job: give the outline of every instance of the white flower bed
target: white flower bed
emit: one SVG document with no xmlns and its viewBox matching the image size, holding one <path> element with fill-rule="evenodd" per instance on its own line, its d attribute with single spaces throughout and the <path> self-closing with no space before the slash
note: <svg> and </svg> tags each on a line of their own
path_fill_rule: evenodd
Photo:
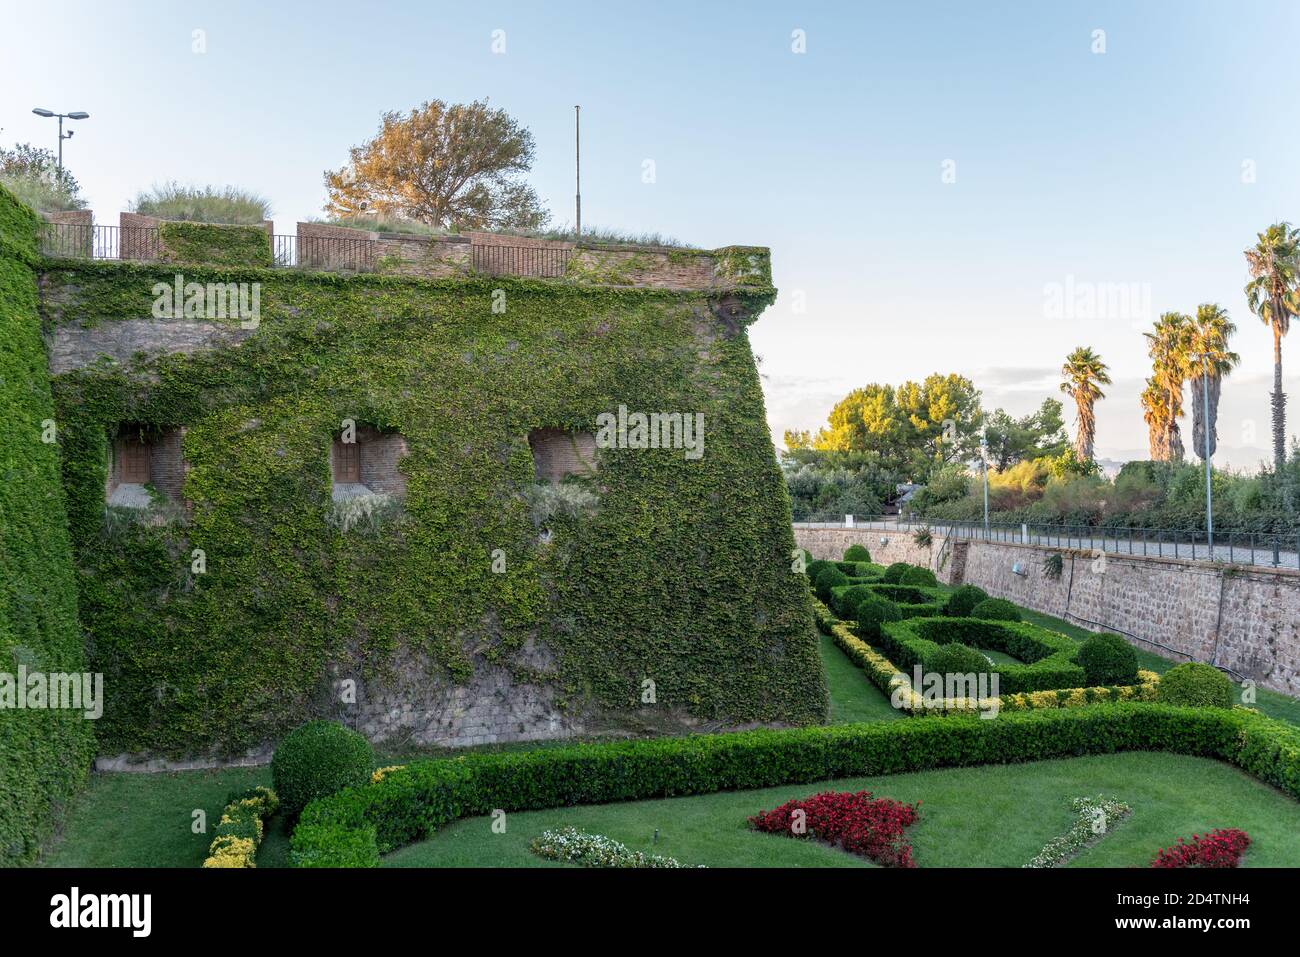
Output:
<svg viewBox="0 0 1300 957">
<path fill-rule="evenodd" d="M 1027 868 L 1049 868 L 1059 866 L 1110 831 L 1118 821 L 1132 812 L 1130 806 L 1115 800 L 1099 796 L 1095 798 L 1075 798 L 1070 805 L 1078 814 L 1077 820 L 1065 834 L 1049 842 L 1036 857 L 1023 866 Z"/>
<path fill-rule="evenodd" d="M 683 868 L 687 866 L 672 858 L 646 854 L 632 850 L 621 843 L 600 835 L 581 832 L 570 826 L 559 830 L 548 830 L 531 842 L 530 847 L 533 852 L 545 858 L 576 863 L 590 867 L 625 868 Z"/>
</svg>

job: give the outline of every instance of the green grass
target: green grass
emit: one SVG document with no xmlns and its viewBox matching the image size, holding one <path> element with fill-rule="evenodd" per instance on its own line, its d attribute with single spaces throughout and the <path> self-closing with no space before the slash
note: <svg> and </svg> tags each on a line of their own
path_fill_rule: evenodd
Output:
<svg viewBox="0 0 1300 957">
<path fill-rule="evenodd" d="M 548 828 L 572 826 L 619 840 L 631 848 L 675 857 L 684 863 L 736 867 L 863 866 L 856 858 L 818 845 L 749 831 L 746 818 L 788 800 L 824 790 L 872 790 L 876 796 L 921 803 L 921 819 L 908 831 L 919 867 L 1019 867 L 1073 823 L 1069 799 L 1101 793 L 1131 804 L 1134 812 L 1117 829 L 1074 861 L 1072 866 L 1145 867 L 1159 848 L 1173 844 L 1176 838 L 1218 827 L 1241 827 L 1254 840 L 1244 866 L 1300 866 L 1300 803 L 1225 764 L 1187 756 L 1139 752 L 1020 764 L 941 770 L 691 797 L 507 814 L 505 834 L 492 833 L 490 817 L 458 821 L 430 840 L 395 851 L 384 859 L 384 866 L 427 867 L 482 866 L 507 867 L 557 866 L 530 853 L 529 841 Z"/>
<path fill-rule="evenodd" d="M 836 724 L 898 719 L 904 718 L 903 714 L 892 706 L 885 694 L 869 681 L 861 669 L 848 659 L 830 637 L 822 635 L 820 639 L 821 652 L 831 703 L 830 723 Z"/>
<path fill-rule="evenodd" d="M 214 829 L 231 792 L 270 782 L 270 768 L 232 769 L 151 774 L 117 773 L 93 774 L 86 788 L 75 800 L 61 833 L 55 836 L 41 859 L 41 865 L 56 867 L 199 867 L 206 857 Z M 207 833 L 193 833 L 194 811 L 201 809 L 206 813 Z"/>
</svg>

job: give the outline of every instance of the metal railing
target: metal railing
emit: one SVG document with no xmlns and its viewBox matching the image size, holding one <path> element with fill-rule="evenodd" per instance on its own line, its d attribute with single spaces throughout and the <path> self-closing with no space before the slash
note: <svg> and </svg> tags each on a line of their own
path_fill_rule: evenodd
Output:
<svg viewBox="0 0 1300 957">
<path fill-rule="evenodd" d="M 557 278 L 565 275 L 571 253 L 567 248 L 497 245 L 473 245 L 472 250 L 472 266 L 475 271 L 492 275 L 510 275 L 547 278 Z"/>
<path fill-rule="evenodd" d="M 40 232 L 40 249 L 47 256 L 61 258 L 156 260 L 161 258 L 163 249 L 158 228 L 46 223 Z M 373 272 L 384 253 L 384 244 L 378 240 L 277 234 L 271 237 L 273 263 L 276 267 L 299 268 L 338 272 Z M 503 245 L 473 245 L 470 265 L 475 272 L 496 276 L 510 275 L 543 278 L 557 278 L 565 276 L 572 253 L 568 248 Z"/>
<path fill-rule="evenodd" d="M 1287 533 L 1235 532 L 1216 531 L 1212 550 L 1204 530 L 991 522 L 987 527 L 981 522 L 855 519 L 849 525 L 845 520 L 834 522 L 794 522 L 795 527 L 814 528 L 847 528 L 888 531 L 913 531 L 926 527 L 936 536 L 943 535 L 955 540 L 979 540 L 1108 553 L 1284 568 L 1300 568 L 1300 529 Z"/>
</svg>

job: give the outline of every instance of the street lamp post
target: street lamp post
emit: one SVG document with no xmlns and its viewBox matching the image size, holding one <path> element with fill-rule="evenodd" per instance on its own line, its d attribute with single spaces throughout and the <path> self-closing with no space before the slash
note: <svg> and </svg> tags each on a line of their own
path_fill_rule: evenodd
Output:
<svg viewBox="0 0 1300 957">
<path fill-rule="evenodd" d="M 988 474 L 988 444 L 986 428 L 981 434 L 980 444 L 981 454 L 981 468 L 983 480 L 983 517 L 986 540 L 989 534 L 989 497 Z"/>
<path fill-rule="evenodd" d="M 62 161 L 63 141 L 73 136 L 73 131 L 69 130 L 65 135 L 63 128 L 63 119 L 81 120 L 88 118 L 89 114 L 83 111 L 76 111 L 65 114 L 58 113 L 42 108 L 35 108 L 32 112 L 37 115 L 48 118 L 53 116 L 58 118 L 59 137 L 58 154 L 58 169 L 61 175 L 63 167 Z"/>
<path fill-rule="evenodd" d="M 1208 387 L 1208 354 L 1203 352 L 1198 354 L 1202 364 L 1203 382 L 1203 418 L 1206 503 L 1207 539 L 1210 559 L 1213 560 L 1213 546 L 1212 489 L 1212 474 L 1210 444 L 1210 434 L 1211 424 L 1209 416 Z"/>
</svg>

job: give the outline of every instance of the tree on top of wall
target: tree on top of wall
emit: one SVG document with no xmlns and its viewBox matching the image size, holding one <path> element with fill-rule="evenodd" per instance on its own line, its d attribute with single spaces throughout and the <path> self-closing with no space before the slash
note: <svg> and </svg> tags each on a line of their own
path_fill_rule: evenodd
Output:
<svg viewBox="0 0 1300 957">
<path fill-rule="evenodd" d="M 549 217 L 532 187 L 517 178 L 531 168 L 534 156 L 533 135 L 503 110 L 490 108 L 486 101 L 450 105 L 434 99 L 407 113 L 385 112 L 378 135 L 360 146 L 351 148 L 349 164 L 337 170 L 327 170 L 324 175 L 328 196 L 324 211 L 341 220 L 374 218 L 412 221 L 428 226 L 460 229 L 539 228 Z"/>
</svg>

